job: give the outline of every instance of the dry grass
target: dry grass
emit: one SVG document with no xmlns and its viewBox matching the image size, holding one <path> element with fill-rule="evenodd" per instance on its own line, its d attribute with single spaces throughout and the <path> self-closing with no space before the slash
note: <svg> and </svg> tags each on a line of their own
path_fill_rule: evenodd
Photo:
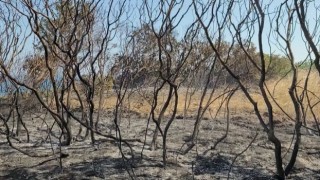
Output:
<svg viewBox="0 0 320 180">
<path fill-rule="evenodd" d="M 291 84 L 292 75 L 289 75 L 282 79 L 272 79 L 266 82 L 266 84 L 273 98 L 269 98 L 272 104 L 274 112 L 278 119 L 282 119 L 285 115 L 278 106 L 278 105 L 288 114 L 292 117 L 294 117 L 295 113 L 288 91 Z M 139 113 L 142 117 L 146 117 L 150 113 L 153 94 L 153 90 L 144 90 L 144 92 L 131 92 L 129 97 L 125 97 L 122 106 L 126 109 Z M 242 92 L 238 90 L 231 100 L 229 105 L 230 111 L 237 114 L 246 113 L 253 113 L 253 107 Z M 320 96 L 320 91 L 319 87 L 320 83 L 320 78 L 316 72 L 312 72 L 309 78 L 308 91 L 310 91 L 308 95 L 311 99 L 311 105 L 320 100 L 315 96 Z M 189 108 L 187 110 L 188 116 L 196 116 L 199 106 L 202 91 L 198 91 L 192 96 Z M 110 91 L 104 94 L 103 109 L 108 110 L 112 109 L 116 106 L 117 98 L 115 92 Z M 263 113 L 267 111 L 267 109 L 262 97 L 257 87 L 252 86 L 249 90 L 250 93 L 254 99 L 258 104 L 259 109 Z M 177 115 L 183 115 L 184 111 L 186 96 L 186 88 L 179 88 L 179 97 L 177 109 Z M 223 96 L 218 98 L 209 106 L 208 110 L 203 117 L 211 118 L 209 111 L 211 111 L 211 115 L 214 115 L 223 102 L 223 99 L 227 96 Z M 165 101 L 169 90 L 166 88 L 160 92 L 158 100 L 158 105 L 155 112 L 159 113 L 161 108 Z M 303 87 L 306 79 L 307 73 L 305 70 L 300 70 L 299 73 L 298 86 Z M 165 114 L 169 116 L 172 112 L 174 99 L 172 99 L 169 108 Z M 223 93 L 223 89 L 219 88 L 214 94 L 212 99 L 214 99 Z M 71 103 L 71 107 L 78 107 L 79 103 L 76 99 L 72 99 Z M 317 116 L 319 116 L 320 108 L 320 104 L 314 107 L 314 112 L 318 113 Z M 203 106 L 207 103 L 211 89 L 205 96 Z M 312 119 L 309 108 L 307 111 L 307 118 Z M 98 107 L 98 96 L 96 99 L 95 107 Z M 298 94 L 302 93 L 302 88 L 298 88 Z M 224 111 L 223 107 L 219 115 L 223 115 Z M 303 103 L 307 104 L 306 98 Z"/>
<path fill-rule="evenodd" d="M 295 113 L 295 111 L 293 107 L 293 104 L 289 95 L 289 88 L 291 84 L 291 82 L 292 76 L 289 76 L 277 83 L 277 80 L 271 80 L 267 85 L 271 91 L 275 91 L 272 94 L 272 95 L 277 103 L 282 107 L 285 112 L 293 117 L 294 117 Z M 318 73 L 314 71 L 310 74 L 308 84 L 308 95 L 310 99 L 310 101 L 312 105 L 318 101 L 319 101 L 318 97 L 315 97 L 320 95 L 320 91 L 319 87 L 320 83 L 320 79 Z M 305 82 L 306 81 L 307 73 L 305 70 L 300 70 L 298 73 L 298 84 L 297 82 L 298 97 L 302 93 Z M 316 105 L 313 109 L 315 113 L 319 113 L 316 115 L 319 116 L 320 109 L 320 105 Z M 281 110 L 276 106 L 274 102 L 273 103 L 275 109 L 274 109 L 276 113 L 282 114 Z M 308 107 L 307 114 L 307 119 L 311 119 L 311 115 L 310 110 Z M 308 103 L 306 98 L 305 96 L 303 103 L 306 108 Z"/>
</svg>

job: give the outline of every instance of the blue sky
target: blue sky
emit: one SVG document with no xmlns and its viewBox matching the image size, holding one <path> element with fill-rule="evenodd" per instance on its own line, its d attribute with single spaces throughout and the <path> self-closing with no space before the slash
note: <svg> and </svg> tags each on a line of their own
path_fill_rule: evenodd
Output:
<svg viewBox="0 0 320 180">
<path fill-rule="evenodd" d="M 266 5 L 270 3 L 268 10 L 269 14 L 266 15 L 265 20 L 265 24 L 263 36 L 263 41 L 264 51 L 266 54 L 273 53 L 277 54 L 284 55 L 283 49 L 280 47 L 285 43 L 280 39 L 276 39 L 279 38 L 275 31 L 277 11 L 279 10 L 280 4 L 284 1 L 261 1 L 264 2 L 262 6 Z M 295 15 L 295 20 L 294 30 L 292 38 L 292 42 L 291 46 L 293 51 L 296 62 L 302 61 L 306 59 L 311 59 L 308 56 L 308 48 L 309 48 L 305 42 L 304 36 L 299 26 L 300 25 L 296 16 Z M 315 28 L 317 30 L 314 35 L 314 39 L 316 42 L 320 40 L 320 29 L 317 28 L 319 22 L 316 17 L 320 17 L 320 1 L 314 1 L 309 4 L 306 16 L 308 26 L 311 32 L 313 32 Z M 184 19 L 181 23 L 177 30 L 179 31 L 183 31 L 189 26 L 190 22 L 196 18 L 194 14 L 194 9 L 191 9 Z M 232 10 L 233 16 L 236 20 L 241 15 L 243 8 L 243 3 Z M 256 26 L 255 32 L 257 32 L 253 35 L 252 42 L 258 47 L 258 27 Z M 279 20 L 286 23 L 287 18 L 283 13 Z M 231 39 L 227 32 L 225 36 L 225 40 L 230 41 Z M 280 27 L 280 31 L 283 32 L 286 27 Z M 248 3 L 251 1 L 243 1 Z M 242 33 L 245 34 L 246 32 Z"/>
<path fill-rule="evenodd" d="M 264 52 L 268 54 L 269 53 L 284 54 L 279 47 L 283 44 L 281 40 L 277 40 L 274 32 L 274 28 L 269 25 L 271 21 L 274 27 L 275 22 L 273 18 L 277 9 L 282 1 L 262 1 L 264 6 L 265 5 L 270 2 L 272 2 L 269 9 L 271 20 L 266 15 L 265 32 L 264 30 L 263 40 Z M 307 56 L 307 49 L 305 41 L 304 43 L 304 38 L 299 26 L 299 23 L 297 22 L 293 36 L 292 47 L 294 54 L 296 62 L 304 60 Z M 315 1 L 310 4 L 308 8 L 307 15 L 308 25 L 311 31 L 318 25 L 316 17 L 318 17 L 320 13 L 319 11 L 320 1 Z M 142 1 L 138 2 L 134 1 L 129 1 L 130 3 L 129 7 L 131 12 L 129 17 L 131 21 L 130 24 L 138 29 L 140 25 L 139 18 L 140 4 Z M 196 18 L 193 7 L 192 7 L 185 16 L 176 30 L 179 35 L 183 35 L 185 31 L 189 26 Z M 235 7 L 232 12 L 232 15 L 235 19 L 241 16 L 243 5 L 242 3 L 241 6 Z M 32 45 L 33 39 L 31 36 L 25 48 L 25 54 L 34 52 Z M 182 13 L 186 11 L 192 0 L 186 0 L 182 9 Z M 258 35 L 256 32 L 252 39 L 252 41 L 257 47 L 258 43 Z M 315 41 L 318 41 L 320 28 L 319 27 L 319 31 L 316 32 L 314 36 Z M 225 36 L 225 40 L 230 41 L 230 35 L 226 34 Z M 159 2 L 155 0 L 152 2 L 155 4 Z M 26 21 L 22 21 L 22 23 L 26 24 Z M 250 1 L 245 1 L 243 2 L 247 3 Z M 26 28 L 26 32 L 30 29 Z M 269 32 L 272 32 L 270 37 Z M 285 18 L 282 19 L 285 21 Z M 104 4 L 107 5 L 107 3 Z"/>
</svg>

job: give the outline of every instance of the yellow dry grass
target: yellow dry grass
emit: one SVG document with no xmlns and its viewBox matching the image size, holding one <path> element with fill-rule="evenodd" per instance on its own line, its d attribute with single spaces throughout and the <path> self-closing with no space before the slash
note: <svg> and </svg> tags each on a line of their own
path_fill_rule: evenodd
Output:
<svg viewBox="0 0 320 180">
<path fill-rule="evenodd" d="M 293 105 L 293 104 L 289 95 L 289 88 L 291 84 L 292 80 L 292 76 L 288 76 L 277 84 L 277 80 L 273 80 L 269 81 L 267 86 L 271 89 L 275 89 L 274 90 L 273 96 L 275 100 L 283 109 L 286 112 L 290 115 L 293 116 L 295 115 L 295 111 Z M 318 97 L 320 97 L 320 91 L 319 87 L 320 83 L 320 79 L 319 74 L 315 71 L 313 71 L 308 78 L 308 84 L 307 89 L 308 95 L 310 99 L 310 104 L 313 105 L 320 100 Z M 306 70 L 299 70 L 298 74 L 298 78 L 297 89 L 298 98 L 301 98 L 301 94 L 306 81 L 307 75 L 308 74 Z M 317 113 L 317 118 L 319 115 L 320 109 L 320 105 L 315 105 L 313 108 L 314 112 Z M 308 103 L 306 95 L 304 96 L 303 103 L 303 104 L 306 108 Z M 307 114 L 307 119 L 311 119 L 311 115 L 309 107 L 307 110 L 306 116 Z M 281 113 L 281 110 L 276 106 L 274 102 L 273 103 L 273 104 L 275 108 L 275 112 Z"/>
<path fill-rule="evenodd" d="M 270 91 L 273 99 L 269 96 L 273 109 L 275 115 L 283 117 L 285 115 L 282 111 L 284 111 L 292 117 L 294 117 L 295 113 L 292 102 L 288 93 L 291 82 L 292 76 L 288 74 L 288 76 L 279 81 L 279 79 L 272 79 L 267 81 L 266 85 Z M 143 93 L 134 92 L 124 97 L 122 105 L 125 109 L 129 109 L 138 113 L 145 117 L 150 113 L 153 94 L 153 90 L 144 90 Z M 229 108 L 233 114 L 250 113 L 254 113 L 252 104 L 248 100 L 243 93 L 239 89 L 235 94 L 230 101 Z M 311 100 L 311 105 L 320 100 L 316 96 L 320 96 L 320 91 L 319 87 L 320 83 L 320 78 L 317 72 L 312 72 L 309 77 L 308 91 L 310 91 L 308 94 Z M 103 109 L 106 110 L 114 109 L 116 105 L 117 99 L 116 93 L 112 91 L 109 91 L 104 94 L 103 103 Z M 198 91 L 192 96 L 190 105 L 187 111 L 187 116 L 196 116 L 199 106 L 202 92 Z M 250 94 L 258 104 L 259 109 L 262 113 L 267 112 L 267 108 L 259 91 L 258 87 L 251 86 L 250 89 Z M 185 106 L 186 94 L 186 88 L 179 88 L 179 96 L 177 108 L 177 115 L 183 115 Z M 213 116 L 221 105 L 226 96 L 222 96 L 212 103 L 209 107 L 204 116 L 210 118 L 210 112 Z M 159 113 L 167 97 L 168 92 L 168 88 L 164 88 L 160 93 L 158 97 L 158 105 L 155 112 Z M 307 73 L 305 70 L 299 70 L 297 87 L 303 87 L 306 79 Z M 173 104 L 174 100 L 173 97 L 170 104 L 165 114 L 166 115 L 172 114 Z M 224 88 L 220 88 L 214 93 L 213 98 L 214 99 L 222 93 Z M 320 108 L 320 104 L 314 107 L 313 109 L 317 116 L 319 116 Z M 73 98 L 71 102 L 73 108 L 79 106 L 79 102 Z M 202 106 L 203 108 L 208 100 L 211 89 L 209 91 L 206 95 Z M 95 98 L 95 107 L 98 108 L 98 95 Z M 310 119 L 312 118 L 309 108 L 307 114 L 307 118 Z M 224 104 L 220 114 L 223 114 L 225 109 L 225 104 Z M 298 88 L 298 94 L 301 94 L 303 88 Z M 307 105 L 306 97 L 302 104 Z M 282 109 L 282 110 L 277 106 L 279 105 Z"/>
</svg>

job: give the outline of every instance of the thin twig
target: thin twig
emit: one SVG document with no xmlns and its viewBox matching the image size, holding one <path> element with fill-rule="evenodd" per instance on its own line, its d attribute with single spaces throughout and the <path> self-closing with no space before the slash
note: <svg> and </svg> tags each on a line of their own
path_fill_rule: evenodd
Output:
<svg viewBox="0 0 320 180">
<path fill-rule="evenodd" d="M 228 174 L 228 178 L 227 179 L 231 178 L 230 177 L 230 173 L 237 158 L 241 155 L 248 150 L 248 149 L 252 144 L 255 140 L 258 135 L 258 134 L 257 130 L 256 133 L 254 137 L 245 149 L 236 155 L 233 160 L 229 168 Z"/>
</svg>

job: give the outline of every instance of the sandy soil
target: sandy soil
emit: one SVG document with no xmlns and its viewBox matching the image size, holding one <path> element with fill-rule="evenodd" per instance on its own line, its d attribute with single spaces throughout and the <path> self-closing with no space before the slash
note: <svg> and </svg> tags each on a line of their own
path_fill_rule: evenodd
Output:
<svg viewBox="0 0 320 180">
<path fill-rule="evenodd" d="M 231 116 L 231 117 L 228 137 L 217 146 L 215 150 L 206 151 L 225 133 L 226 125 L 226 120 L 222 118 L 215 120 L 204 120 L 202 123 L 197 146 L 185 155 L 179 153 L 181 148 L 186 149 L 185 142 L 192 133 L 194 121 L 192 118 L 186 119 L 176 119 L 169 130 L 168 147 L 168 164 L 165 169 L 162 165 L 162 138 L 159 134 L 158 149 L 151 152 L 149 145 L 154 125 L 151 121 L 146 140 L 147 144 L 141 156 L 147 119 L 133 117 L 121 120 L 122 138 L 128 139 L 134 151 L 135 157 L 130 162 L 137 179 L 227 179 L 229 170 L 230 179 L 272 179 L 275 171 L 275 162 L 273 154 L 273 145 L 268 141 L 266 136 L 255 119 L 254 115 Z M 9 147 L 4 136 L 0 135 L 0 179 L 121 179 L 130 179 L 127 172 L 128 166 L 123 160 L 119 151 L 119 144 L 102 137 L 97 136 L 98 140 L 96 145 L 92 146 L 89 139 L 81 142 L 74 141 L 71 146 L 61 148 L 62 152 L 70 155 L 62 159 L 63 169 L 59 168 L 59 161 L 53 157 L 40 158 L 27 156 Z M 302 141 L 295 168 L 288 179 L 320 179 L 320 136 L 310 135 L 303 130 Z M 47 141 L 40 143 L 46 136 L 46 126 L 39 121 L 39 116 L 32 114 L 27 123 L 32 136 L 32 143 L 25 143 L 25 137 L 21 138 L 21 143 L 13 141 L 16 146 L 26 151 L 38 154 L 48 154 L 59 151 L 57 142 L 52 145 Z M 293 123 L 285 121 L 277 125 L 277 135 L 283 143 L 284 164 L 290 156 L 290 147 L 293 131 Z M 248 150 L 238 157 L 234 163 L 231 170 L 230 166 L 236 155 L 245 149 L 257 133 L 259 134 Z M 100 128 L 107 134 L 111 123 L 111 119 L 106 117 Z M 123 150 L 129 158 L 129 148 L 123 145 Z M 77 132 L 78 125 L 73 127 Z M 52 134 L 52 141 L 56 140 Z"/>
</svg>

